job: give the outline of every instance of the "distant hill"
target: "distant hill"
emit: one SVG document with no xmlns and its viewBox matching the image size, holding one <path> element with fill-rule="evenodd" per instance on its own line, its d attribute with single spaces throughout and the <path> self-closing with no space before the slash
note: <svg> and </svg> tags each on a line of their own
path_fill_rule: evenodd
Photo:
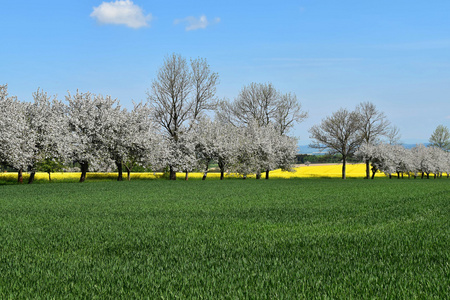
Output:
<svg viewBox="0 0 450 300">
<path fill-rule="evenodd" d="M 325 151 L 320 152 L 318 149 L 309 147 L 308 145 L 299 145 L 298 148 L 298 153 L 300 154 L 317 155 L 322 155 L 328 153 Z"/>
</svg>

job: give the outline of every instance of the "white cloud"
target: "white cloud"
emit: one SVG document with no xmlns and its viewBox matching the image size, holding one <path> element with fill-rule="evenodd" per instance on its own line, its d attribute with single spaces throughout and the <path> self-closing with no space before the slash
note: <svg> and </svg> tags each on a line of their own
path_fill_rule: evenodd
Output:
<svg viewBox="0 0 450 300">
<path fill-rule="evenodd" d="M 102 4 L 97 7 L 93 7 L 93 12 L 89 15 L 95 19 L 101 24 L 106 24 L 125 25 L 132 28 L 136 29 L 142 27 L 149 26 L 149 22 L 153 19 L 151 14 L 145 15 L 143 9 L 132 2 L 134 1 L 126 0 L 117 0 L 113 2 L 102 2 Z"/>
<path fill-rule="evenodd" d="M 220 18 L 215 18 L 212 22 L 208 21 L 206 16 L 204 15 L 203 15 L 198 18 L 191 16 L 187 17 L 183 19 L 176 19 L 173 24 L 186 23 L 185 31 L 186 30 L 187 31 L 201 29 L 205 29 L 207 26 L 218 23 L 220 22 Z"/>
</svg>

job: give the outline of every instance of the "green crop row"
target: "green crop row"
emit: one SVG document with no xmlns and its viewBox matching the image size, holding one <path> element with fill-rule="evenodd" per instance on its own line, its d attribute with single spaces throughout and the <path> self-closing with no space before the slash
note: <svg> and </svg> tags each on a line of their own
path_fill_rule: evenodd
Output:
<svg viewBox="0 0 450 300">
<path fill-rule="evenodd" d="M 219 299 L 224 298 L 292 299 L 299 298 L 404 298 L 446 298 L 450 293 L 450 187 L 447 180 L 411 181 L 382 180 L 378 181 L 350 180 L 305 179 L 299 180 L 239 181 L 154 181 L 64 183 L 32 185 L 8 185 L 0 187 L 0 298 L 148 298 L 152 299 L 195 298 Z"/>
</svg>

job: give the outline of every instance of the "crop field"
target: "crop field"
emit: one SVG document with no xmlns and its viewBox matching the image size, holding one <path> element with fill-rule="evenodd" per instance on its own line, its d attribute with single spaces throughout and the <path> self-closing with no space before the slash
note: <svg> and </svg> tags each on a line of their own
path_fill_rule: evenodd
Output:
<svg viewBox="0 0 450 300">
<path fill-rule="evenodd" d="M 239 299 L 357 298 L 444 299 L 450 294 L 450 181 L 443 178 L 434 180 L 336 180 L 330 179 L 190 181 L 138 180 L 127 182 L 111 181 L 0 186 L 0 298 L 127 298 L 172 299 L 176 298 Z"/>
<path fill-rule="evenodd" d="M 331 164 L 329 165 L 315 165 L 296 167 L 290 172 L 288 171 L 274 170 L 270 172 L 270 178 L 275 179 L 308 178 L 341 178 L 342 165 L 338 164 Z M 347 164 L 347 178 L 363 178 L 365 175 L 365 164 Z M 79 180 L 81 173 L 60 172 L 56 172 L 51 174 L 52 181 L 61 181 L 74 182 Z M 109 179 L 113 180 L 117 178 L 117 173 L 113 172 L 109 173 L 101 173 L 89 172 L 87 175 L 87 180 L 105 180 Z M 142 179 L 159 179 L 163 177 L 163 173 L 157 172 L 153 172 L 149 173 L 131 173 L 131 180 Z M 7 173 L 0 173 L 0 182 L 13 182 L 17 181 L 17 174 L 13 172 Z M 35 178 L 38 181 L 49 181 L 49 177 L 47 173 L 41 172 L 37 172 Z M 220 173 L 214 172 L 209 172 L 206 179 L 220 180 Z M 189 175 L 189 179 L 201 179 L 204 173 L 191 172 Z M 238 178 L 239 174 L 225 174 L 225 178 Z M 177 178 L 184 179 L 185 175 L 184 173 L 177 173 Z M 386 175 L 382 173 L 377 173 L 375 177 L 385 177 Z M 24 180 L 28 179 L 29 175 L 30 174 L 24 173 Z M 250 174 L 247 178 L 254 178 L 255 174 Z M 123 174 L 126 178 L 126 173 Z M 264 179 L 265 174 L 263 174 Z"/>
</svg>

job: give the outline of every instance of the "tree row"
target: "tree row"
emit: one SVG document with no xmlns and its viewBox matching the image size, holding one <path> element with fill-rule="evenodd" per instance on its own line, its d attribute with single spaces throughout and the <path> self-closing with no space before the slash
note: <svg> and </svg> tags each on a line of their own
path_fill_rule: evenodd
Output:
<svg viewBox="0 0 450 300">
<path fill-rule="evenodd" d="M 377 171 L 381 171 L 390 177 L 396 173 L 398 178 L 402 177 L 405 173 L 409 178 L 412 174 L 416 179 L 419 174 L 421 178 L 429 178 L 432 173 L 435 178 L 446 173 L 449 178 L 450 170 L 450 153 L 436 146 L 425 147 L 422 143 L 411 149 L 407 149 L 400 145 L 394 145 L 382 143 L 377 145 L 369 144 L 363 144 L 355 154 L 365 160 L 370 161 L 372 173 L 371 178 L 373 179 Z"/>
<path fill-rule="evenodd" d="M 251 84 L 244 87 L 234 101 L 218 100 L 215 95 L 219 75 L 212 73 L 205 59 L 187 60 L 179 55 L 174 54 L 167 57 L 154 80 L 146 103 L 134 103 L 132 111 L 121 107 L 119 101 L 108 96 L 77 92 L 66 96 L 64 102 L 38 89 L 33 95 L 33 102 L 23 102 L 8 94 L 7 85 L 0 86 L 0 163 L 18 170 L 18 181 L 22 182 L 22 172 L 30 172 L 29 183 L 33 182 L 37 166 L 46 165 L 50 171 L 53 166 L 78 164 L 81 170 L 80 182 L 85 181 L 87 171 L 105 171 L 114 169 L 118 170 L 118 180 L 123 180 L 123 168 L 129 175 L 134 166 L 138 165 L 155 170 L 168 171 L 170 179 L 176 179 L 176 172 L 185 172 L 187 177 L 192 170 L 204 170 L 206 179 L 209 166 L 212 162 L 217 162 L 223 179 L 224 172 L 237 172 L 244 178 L 253 172 L 260 179 L 263 172 L 269 178 L 269 171 L 278 168 L 289 170 L 297 152 L 297 140 L 286 134 L 295 123 L 303 120 L 306 116 L 294 94 L 284 94 L 274 88 L 272 84 Z M 211 115 L 216 115 L 213 121 Z"/>
<path fill-rule="evenodd" d="M 270 83 L 252 83 L 243 87 L 233 100 L 217 99 L 215 91 L 220 77 L 211 70 L 206 60 L 202 58 L 188 60 L 176 53 L 166 57 L 147 93 L 147 103 L 134 103 L 131 111 L 122 107 L 117 99 L 87 92 L 68 93 L 64 101 L 50 97 L 40 89 L 33 93 L 33 101 L 25 102 L 8 95 L 7 85 L 0 86 L 0 163 L 18 170 L 18 181 L 22 182 L 22 171 L 30 172 L 29 182 L 33 181 L 36 168 L 44 166 L 49 172 L 61 165 L 78 165 L 81 171 L 80 182 L 85 181 L 87 170 L 96 171 L 118 170 L 118 180 L 123 180 L 123 169 L 127 172 L 129 179 L 131 170 L 136 166 L 166 171 L 172 180 L 176 180 L 176 172 L 185 172 L 186 176 L 193 170 L 203 170 L 205 179 L 212 162 L 218 163 L 222 179 L 224 172 L 240 173 L 244 179 L 249 174 L 256 174 L 256 178 L 269 177 L 269 171 L 278 168 L 289 171 L 297 153 L 297 140 L 288 135 L 291 128 L 308 117 L 294 93 L 282 93 Z M 346 162 L 349 157 L 357 155 L 366 163 L 366 178 L 371 178 L 370 170 L 380 170 L 390 175 L 394 172 L 407 173 L 439 174 L 448 170 L 448 156 L 444 151 L 450 148 L 450 135 L 446 127 L 440 125 L 430 139 L 431 144 L 445 150 L 419 147 L 409 152 L 398 145 L 399 131 L 371 102 L 362 102 L 354 110 L 340 109 L 309 130 L 313 143 L 309 146 L 342 156 L 342 178 L 345 179 Z"/>
</svg>

